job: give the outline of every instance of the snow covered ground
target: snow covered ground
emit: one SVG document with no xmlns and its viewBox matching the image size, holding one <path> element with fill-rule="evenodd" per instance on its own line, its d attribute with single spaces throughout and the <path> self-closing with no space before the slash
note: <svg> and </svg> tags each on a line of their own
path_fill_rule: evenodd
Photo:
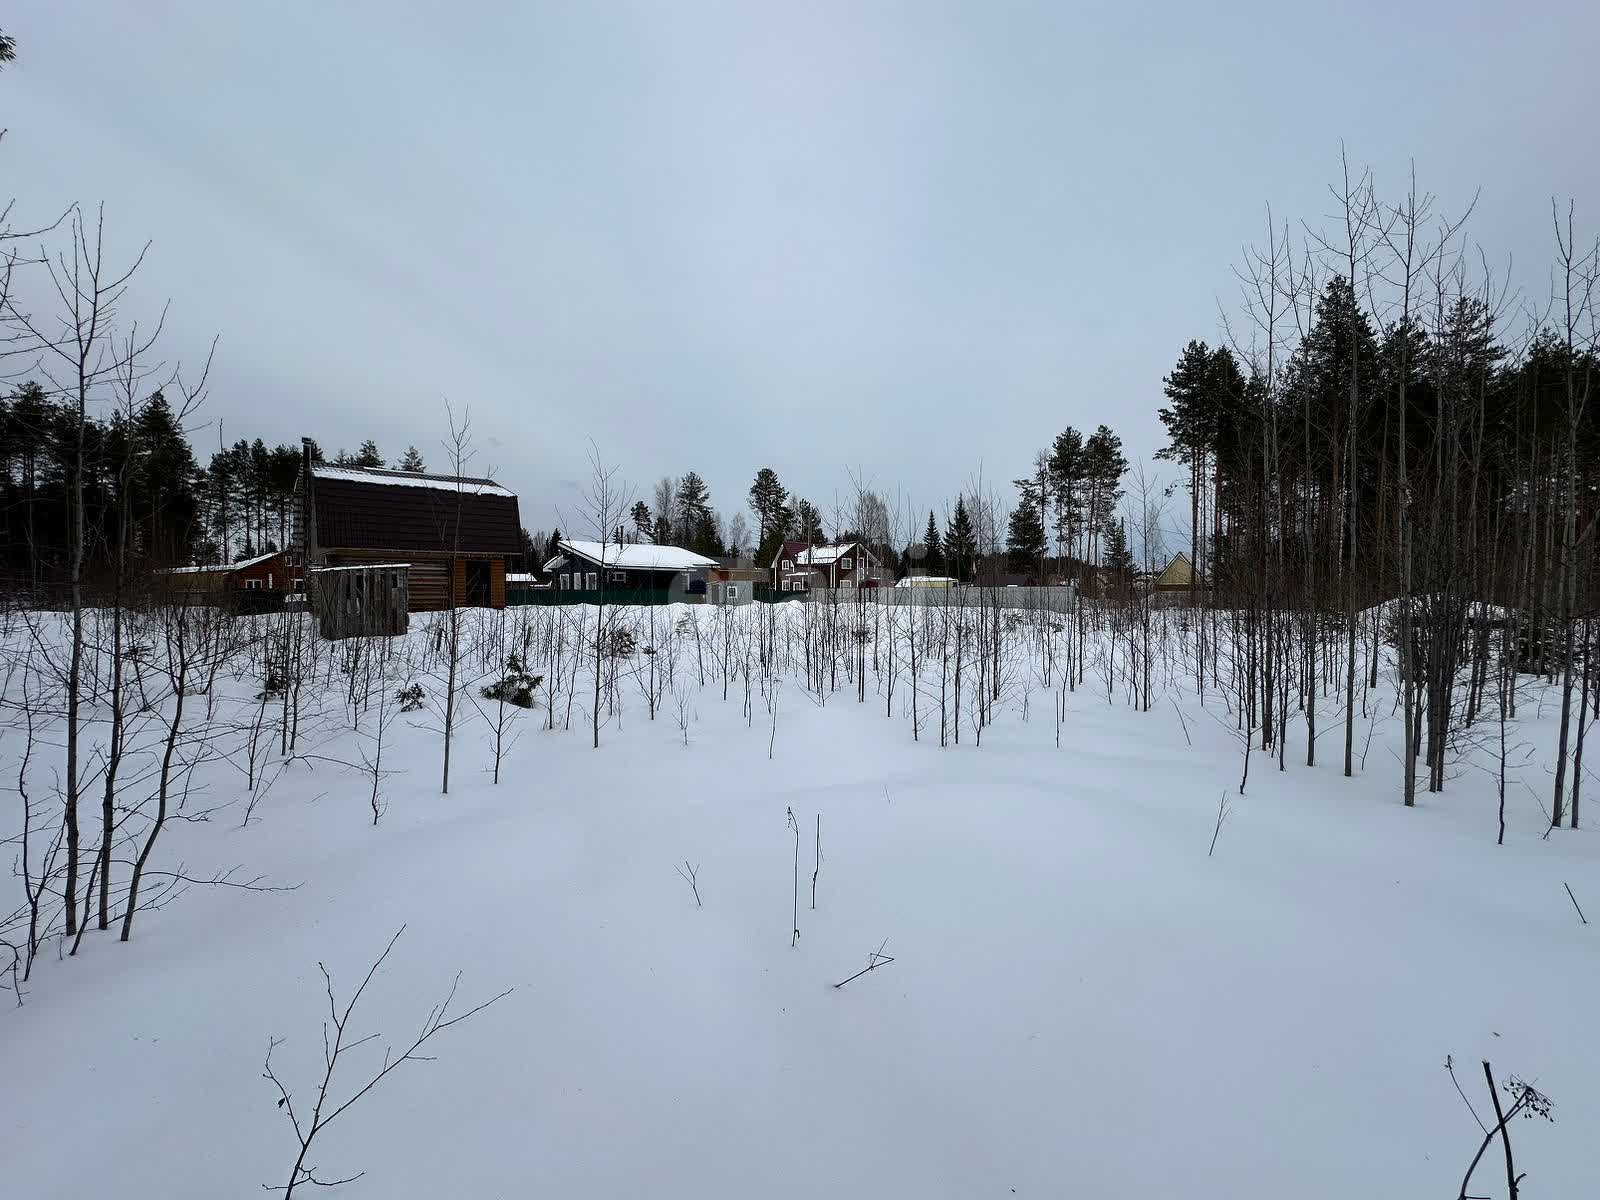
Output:
<svg viewBox="0 0 1600 1200">
<path fill-rule="evenodd" d="M 843 688 L 819 705 L 793 677 L 782 685 L 776 730 L 759 696 L 747 725 L 740 694 L 712 681 L 689 698 L 687 742 L 672 714 L 650 721 L 636 691 L 592 750 L 580 706 L 570 731 L 545 731 L 543 707 L 526 715 L 496 787 L 484 718 L 473 709 L 456 737 L 451 794 L 440 796 L 437 717 L 405 715 L 386 754 L 388 811 L 374 828 L 362 773 L 322 759 L 294 764 L 245 824 L 236 806 L 164 832 L 160 859 L 201 874 L 239 864 L 292 892 L 193 891 L 140 920 L 128 945 L 91 931 L 76 960 L 45 951 L 18 1007 L 0 1013 L 0 1191 L 19 1198 L 117 1196 L 212 1200 L 283 1183 L 297 1147 L 261 1065 L 272 1037 L 275 1067 L 303 1107 L 321 1072 L 324 962 L 345 997 L 399 927 L 406 931 L 356 1011 L 355 1032 L 382 1034 L 349 1063 L 351 1085 L 417 1029 L 460 971 L 459 1003 L 512 994 L 428 1044 L 437 1061 L 406 1064 L 321 1135 L 310 1158 L 325 1179 L 366 1173 L 337 1194 L 393 1198 L 482 1197 L 1453 1197 L 1482 1134 L 1443 1070 L 1449 1054 L 1480 1117 L 1489 1112 L 1480 1058 L 1555 1098 L 1554 1120 L 1514 1128 L 1524 1197 L 1588 1195 L 1600 1173 L 1600 1047 L 1588 1008 L 1600 982 L 1600 928 L 1581 925 L 1562 883 L 1600 920 L 1600 856 L 1587 832 L 1551 835 L 1530 790 L 1512 786 L 1506 846 L 1494 844 L 1494 778 L 1464 762 L 1444 795 L 1399 805 L 1394 721 L 1380 722 L 1358 778 L 1342 779 L 1331 730 L 1320 766 L 1308 770 L 1294 725 L 1287 773 L 1259 755 L 1239 797 L 1240 749 L 1218 695 L 1175 691 L 1144 713 L 1106 695 L 1093 673 L 1069 701 L 1058 749 L 1050 692 L 1014 688 L 979 748 L 913 742 L 902 696 L 891 719 L 870 682 L 864 705 Z M 209 772 L 205 804 L 242 801 L 243 780 L 220 765 Z M 19 744 L 14 720 L 0 735 L 0 778 L 14 778 Z M 1547 748 L 1531 690 L 1518 739 Z M 787 813 L 799 826 L 799 942 L 791 947 L 796 844 Z M 1477 1195 L 1505 1193 L 1493 1158 L 1473 1181 Z M 1538 751 L 1518 770 L 1541 795 L 1549 789 Z M 895 961 L 835 989 L 881 946 Z M 812 910 L 810 884 L 818 815 L 823 853 Z M 675 870 L 695 864 L 703 908 Z M 1232 806 L 1208 857 L 1221 794 Z"/>
</svg>

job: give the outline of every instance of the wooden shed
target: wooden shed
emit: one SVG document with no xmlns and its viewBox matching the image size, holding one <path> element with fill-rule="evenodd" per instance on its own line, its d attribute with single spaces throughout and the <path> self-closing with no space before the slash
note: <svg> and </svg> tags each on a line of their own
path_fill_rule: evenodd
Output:
<svg viewBox="0 0 1600 1200">
<path fill-rule="evenodd" d="M 500 608 L 506 604 L 506 571 L 521 555 L 520 520 L 516 495 L 493 480 L 312 462 L 308 443 L 300 476 L 300 539 L 311 567 L 406 564 L 408 612 L 424 612 L 462 606 Z"/>
<path fill-rule="evenodd" d="M 318 618 L 321 637 L 331 640 L 362 636 L 395 636 L 405 634 L 408 628 L 408 563 L 375 563 L 350 566 L 311 568 L 308 577 L 308 592 L 311 605 Z"/>
</svg>

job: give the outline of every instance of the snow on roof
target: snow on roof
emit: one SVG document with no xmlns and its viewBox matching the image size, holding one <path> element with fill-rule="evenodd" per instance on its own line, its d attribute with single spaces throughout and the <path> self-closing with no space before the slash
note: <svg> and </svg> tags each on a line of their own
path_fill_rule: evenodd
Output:
<svg viewBox="0 0 1600 1200">
<path fill-rule="evenodd" d="M 316 574 L 339 572 L 385 569 L 409 569 L 411 564 L 407 562 L 386 562 L 382 563 L 363 563 L 311 568 L 311 573 Z"/>
<path fill-rule="evenodd" d="M 952 585 L 959 582 L 952 577 L 940 576 L 909 576 L 899 580 L 894 586 L 898 588 L 910 588 L 922 586 L 939 586 Z"/>
<path fill-rule="evenodd" d="M 536 576 L 531 573 L 507 572 L 505 578 L 507 583 L 530 583 L 536 581 Z"/>
<path fill-rule="evenodd" d="M 487 495 L 514 498 L 516 494 L 489 479 L 463 477 L 373 468 L 318 463 L 312 465 L 312 475 L 317 478 L 392 486 L 415 487 L 438 491 L 461 492 L 471 495 Z"/>
<path fill-rule="evenodd" d="M 821 546 L 809 548 L 796 555 L 796 561 L 803 564 L 819 566 L 828 565 L 845 556 L 855 549 L 856 542 L 842 545 Z"/>
<path fill-rule="evenodd" d="M 695 570 L 717 566 L 714 560 L 679 547 L 651 544 L 618 544 L 562 540 L 558 544 L 563 551 L 597 564 L 622 569 L 673 571 Z M 559 554 L 544 565 L 547 571 L 556 568 L 563 556 Z"/>
<path fill-rule="evenodd" d="M 277 556 L 280 551 L 273 551 L 228 564 L 199 565 L 169 568 L 160 573 L 167 574 L 220 573 L 231 572 L 247 568 L 266 561 Z"/>
</svg>

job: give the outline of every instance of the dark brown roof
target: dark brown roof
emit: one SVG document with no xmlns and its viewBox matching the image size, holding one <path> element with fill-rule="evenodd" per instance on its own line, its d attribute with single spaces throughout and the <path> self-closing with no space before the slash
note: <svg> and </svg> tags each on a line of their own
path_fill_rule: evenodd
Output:
<svg viewBox="0 0 1600 1200">
<path fill-rule="evenodd" d="M 519 509 L 516 496 L 491 480 L 319 464 L 312 468 L 317 543 L 324 550 L 346 549 L 426 553 L 517 555 L 521 553 Z"/>
</svg>

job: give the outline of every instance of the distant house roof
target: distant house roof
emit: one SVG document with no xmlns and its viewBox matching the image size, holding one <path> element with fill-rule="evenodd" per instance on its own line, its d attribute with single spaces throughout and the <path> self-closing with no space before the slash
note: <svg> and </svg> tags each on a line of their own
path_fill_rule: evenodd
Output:
<svg viewBox="0 0 1600 1200">
<path fill-rule="evenodd" d="M 1195 579 L 1195 573 L 1191 561 L 1186 553 L 1179 551 L 1171 560 L 1156 580 L 1156 587 L 1188 587 Z"/>
<path fill-rule="evenodd" d="M 230 573 L 248 568 L 267 561 L 278 556 L 282 551 L 272 551 L 260 555 L 226 564 L 199 565 L 168 568 L 158 573 L 173 575 L 211 573 Z"/>
<path fill-rule="evenodd" d="M 679 547 L 651 544 L 615 544 L 561 539 L 558 544 L 563 553 L 552 558 L 543 566 L 547 572 L 559 566 L 567 553 L 591 563 L 622 570 L 671 571 L 698 570 L 717 566 L 714 560 Z"/>
<path fill-rule="evenodd" d="M 792 540 L 787 540 L 780 545 L 776 554 L 772 565 L 776 566 L 778 562 L 784 559 L 794 560 L 800 554 L 809 549 L 808 542 Z"/>
<path fill-rule="evenodd" d="M 432 473 L 321 463 L 312 465 L 312 476 L 322 479 L 339 479 L 357 482 L 374 482 L 455 493 L 459 491 L 474 495 L 490 495 L 513 498 L 516 494 L 487 478 L 462 477 Z"/>
<path fill-rule="evenodd" d="M 512 556 L 522 554 L 518 505 L 515 494 L 489 479 L 317 463 L 311 466 L 317 543 L 323 550 L 371 550 L 384 552 Z"/>
<path fill-rule="evenodd" d="M 856 543 L 851 542 L 845 544 L 808 547 L 796 555 L 796 562 L 804 565 L 817 566 L 826 566 L 849 554 L 856 549 Z"/>
</svg>

